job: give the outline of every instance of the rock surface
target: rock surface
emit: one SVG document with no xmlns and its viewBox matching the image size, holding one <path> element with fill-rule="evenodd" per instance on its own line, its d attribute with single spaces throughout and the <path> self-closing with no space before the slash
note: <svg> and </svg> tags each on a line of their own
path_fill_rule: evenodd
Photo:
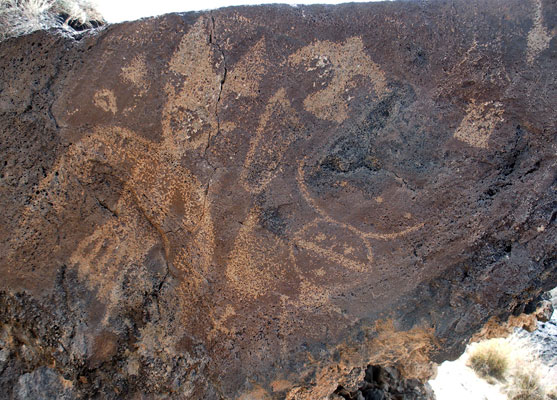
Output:
<svg viewBox="0 0 557 400">
<path fill-rule="evenodd" d="M 545 318 L 537 322 L 537 329 L 531 332 L 516 330 L 515 335 L 520 338 L 526 339 L 532 343 L 538 354 L 540 360 L 551 369 L 555 377 L 554 381 L 557 381 L 557 289 L 555 289 L 550 293 L 551 307 L 548 308 L 551 312 L 548 318 Z"/>
<path fill-rule="evenodd" d="M 363 383 L 357 391 L 351 393 L 346 391 L 341 385 L 335 392 L 340 399 L 355 400 L 435 400 L 436 397 L 428 382 L 425 384 L 415 379 L 405 379 L 400 373 L 397 368 L 373 366 L 369 365 L 366 370 Z"/>
<path fill-rule="evenodd" d="M 52 30 L 0 43 L 0 391 L 8 398 L 30 398 L 41 391 L 54 398 L 318 399 L 333 396 L 339 385 L 350 393 L 361 387 L 368 365 L 396 367 L 406 379 L 427 380 L 433 363 L 458 356 L 467 340 L 490 319 L 518 314 L 541 293 L 557 285 L 556 76 L 556 3 L 552 0 L 404 2 L 302 7 L 273 6 L 228 8 L 208 13 L 177 14 L 117 25 L 71 37 Z"/>
</svg>

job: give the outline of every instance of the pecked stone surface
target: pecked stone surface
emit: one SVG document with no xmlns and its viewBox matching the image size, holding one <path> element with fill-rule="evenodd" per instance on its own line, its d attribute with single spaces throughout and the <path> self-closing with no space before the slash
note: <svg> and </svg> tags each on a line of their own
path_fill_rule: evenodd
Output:
<svg viewBox="0 0 557 400">
<path fill-rule="evenodd" d="M 368 365 L 394 367 L 407 379 L 427 380 L 435 363 L 458 355 L 466 341 L 489 320 L 521 313 L 541 292 L 557 285 L 556 254 L 556 35 L 557 8 L 554 0 L 405 2 L 303 7 L 272 6 L 227 8 L 207 13 L 176 14 L 112 26 L 70 38 L 52 30 L 0 43 L 0 390 L 8 398 L 58 398 L 317 399 L 332 396 L 339 386 L 352 393 L 362 385 Z"/>
</svg>

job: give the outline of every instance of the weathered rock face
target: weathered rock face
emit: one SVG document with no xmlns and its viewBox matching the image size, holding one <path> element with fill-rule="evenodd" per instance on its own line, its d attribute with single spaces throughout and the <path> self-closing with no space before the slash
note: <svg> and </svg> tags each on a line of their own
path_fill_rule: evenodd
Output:
<svg viewBox="0 0 557 400">
<path fill-rule="evenodd" d="M 8 397 L 32 398 L 36 396 L 123 398 L 160 397 L 203 399 L 238 398 L 316 399 L 330 396 L 340 386 L 349 393 L 361 386 L 367 365 L 397 366 L 406 379 L 427 379 L 433 362 L 456 356 L 464 344 L 489 318 L 518 313 L 542 291 L 557 285 L 556 84 L 557 8 L 553 0 L 383 3 L 328 7 L 244 7 L 163 17 L 112 26 L 71 38 L 51 30 L 0 43 L 0 188 L 0 390 Z"/>
</svg>

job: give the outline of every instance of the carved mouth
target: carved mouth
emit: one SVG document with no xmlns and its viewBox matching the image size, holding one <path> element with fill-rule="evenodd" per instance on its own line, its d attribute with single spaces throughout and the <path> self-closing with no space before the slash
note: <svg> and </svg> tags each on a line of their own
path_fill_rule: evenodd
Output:
<svg viewBox="0 0 557 400">
<path fill-rule="evenodd" d="M 316 190 L 307 182 L 315 182 L 315 175 L 319 174 L 319 170 L 314 171 L 306 176 L 305 169 L 312 170 L 311 166 L 306 166 L 304 160 L 299 164 L 297 179 L 301 194 L 311 208 L 326 221 L 345 228 L 367 239 L 392 239 L 414 231 L 422 227 L 423 223 L 415 218 L 412 213 L 412 192 L 404 187 L 404 184 L 391 177 L 387 183 L 386 174 L 379 174 L 375 178 L 378 187 L 382 188 L 381 195 L 373 197 L 357 186 L 349 179 L 336 181 L 332 180 L 327 193 L 323 186 Z M 401 204 L 407 205 L 401 208 Z"/>
<path fill-rule="evenodd" d="M 407 154 L 400 144 L 408 133 L 398 129 L 397 121 L 401 120 L 414 100 L 414 94 L 411 88 L 403 88 L 393 87 L 389 95 L 381 100 L 371 104 L 359 122 L 348 127 L 341 125 L 335 138 L 324 148 L 320 148 L 299 163 L 297 180 L 303 197 L 311 207 L 327 221 L 335 223 L 360 233 L 364 238 L 386 239 L 396 237 L 418 229 L 423 225 L 419 218 L 419 208 L 416 201 L 419 196 L 418 185 L 414 183 L 416 179 L 423 179 L 424 172 L 409 167 L 404 163 L 413 155 Z"/>
</svg>

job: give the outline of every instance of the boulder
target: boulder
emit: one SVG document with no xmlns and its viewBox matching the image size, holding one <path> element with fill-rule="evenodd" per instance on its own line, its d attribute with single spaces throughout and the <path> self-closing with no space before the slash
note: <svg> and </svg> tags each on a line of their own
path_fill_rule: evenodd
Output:
<svg viewBox="0 0 557 400">
<path fill-rule="evenodd" d="M 324 6 L 284 6 L 236 7 L 201 13 L 173 14 L 71 34 L 54 29 L 0 42 L 0 390 L 9 398 L 40 392 L 40 386 L 57 398 L 318 399 L 358 390 L 364 384 L 367 367 L 386 368 L 409 382 L 427 381 L 436 362 L 458 357 L 467 341 L 490 319 L 504 320 L 520 312 L 543 292 L 557 285 L 556 70 L 557 7 L 552 0 L 434 0 Z"/>
</svg>

